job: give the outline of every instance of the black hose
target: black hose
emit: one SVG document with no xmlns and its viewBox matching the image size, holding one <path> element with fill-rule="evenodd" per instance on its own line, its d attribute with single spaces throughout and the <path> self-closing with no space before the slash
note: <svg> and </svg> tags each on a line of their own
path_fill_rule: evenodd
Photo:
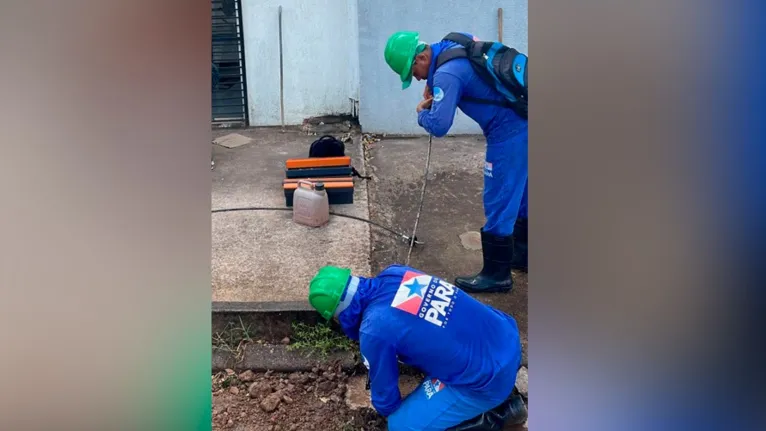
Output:
<svg viewBox="0 0 766 431">
<path fill-rule="evenodd" d="M 351 215 L 337 213 L 330 211 L 329 214 L 335 216 L 347 218 L 365 222 L 387 231 L 402 238 L 409 243 L 420 244 L 421 246 L 424 242 L 418 241 L 416 235 L 414 238 L 396 231 L 393 229 L 370 220 Z M 284 207 L 240 207 L 238 208 L 233 208 L 215 209 L 211 213 L 237 212 L 240 211 L 263 211 L 267 210 L 280 211 L 292 211 L 292 208 Z"/>
</svg>

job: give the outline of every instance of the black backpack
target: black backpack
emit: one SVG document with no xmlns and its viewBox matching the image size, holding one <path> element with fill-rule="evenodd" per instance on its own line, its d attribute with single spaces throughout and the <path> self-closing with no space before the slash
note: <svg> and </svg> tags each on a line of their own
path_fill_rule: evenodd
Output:
<svg viewBox="0 0 766 431">
<path fill-rule="evenodd" d="M 310 146 L 309 158 L 320 157 L 340 157 L 345 156 L 345 143 L 330 135 L 325 135 L 314 141 Z M 351 167 L 352 175 L 360 178 L 369 180 L 371 177 L 361 175 L 355 168 Z"/>
<path fill-rule="evenodd" d="M 500 105 L 511 109 L 524 119 L 528 118 L 528 56 L 499 42 L 477 41 L 461 33 L 453 32 L 446 36 L 441 40 L 455 42 L 462 47 L 444 50 L 436 59 L 436 68 L 455 58 L 468 58 L 473 68 L 482 79 L 482 80 L 502 94 L 506 100 L 502 101 L 487 100 L 463 96 L 463 100 L 486 104 Z"/>
</svg>

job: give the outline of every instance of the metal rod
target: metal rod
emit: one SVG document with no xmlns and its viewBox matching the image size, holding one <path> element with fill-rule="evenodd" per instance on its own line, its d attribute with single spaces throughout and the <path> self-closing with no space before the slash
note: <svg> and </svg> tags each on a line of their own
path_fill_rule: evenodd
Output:
<svg viewBox="0 0 766 431">
<path fill-rule="evenodd" d="M 425 191 L 426 191 L 427 179 L 429 171 L 431 154 L 432 142 L 432 135 L 429 134 L 428 149 L 425 170 L 418 211 L 416 217 L 415 223 L 413 228 L 412 235 L 410 235 L 410 241 L 409 248 L 407 256 L 405 263 L 406 266 L 409 266 L 410 259 L 412 250 L 415 243 L 416 233 L 424 201 Z"/>
<path fill-rule="evenodd" d="M 498 40 L 501 44 L 503 41 L 503 10 L 502 8 L 498 8 Z"/>
<path fill-rule="evenodd" d="M 282 6 L 280 5 L 278 9 L 279 27 L 279 41 L 280 75 L 280 107 L 281 123 L 283 130 L 285 126 L 284 113 L 284 88 L 283 65 L 283 55 L 282 32 Z"/>
</svg>

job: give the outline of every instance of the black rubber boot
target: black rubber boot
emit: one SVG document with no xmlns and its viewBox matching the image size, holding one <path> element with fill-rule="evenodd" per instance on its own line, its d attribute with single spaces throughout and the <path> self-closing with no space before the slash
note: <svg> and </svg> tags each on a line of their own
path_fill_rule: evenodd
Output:
<svg viewBox="0 0 766 431">
<path fill-rule="evenodd" d="M 511 264 L 512 269 L 528 272 L 528 219 L 517 218 L 514 228 L 513 238 L 514 236 L 513 258 Z"/>
<path fill-rule="evenodd" d="M 506 425 L 516 425 L 523 424 L 527 419 L 528 415 L 528 411 L 522 398 L 515 388 L 510 397 L 500 405 L 491 410 L 447 430 L 448 431 L 502 431 Z"/>
<path fill-rule="evenodd" d="M 487 413 L 485 413 L 493 417 L 495 423 L 501 423 L 501 428 L 506 425 L 519 425 L 524 423 L 528 417 L 528 412 L 527 407 L 521 395 L 515 387 L 514 388 L 511 395 L 504 403 Z"/>
<path fill-rule="evenodd" d="M 511 262 L 513 254 L 513 237 L 509 236 L 501 237 L 490 234 L 481 230 L 483 262 L 483 269 L 476 275 L 456 278 L 455 285 L 464 291 L 474 293 L 505 292 L 512 290 L 513 282 L 511 275 Z"/>
</svg>

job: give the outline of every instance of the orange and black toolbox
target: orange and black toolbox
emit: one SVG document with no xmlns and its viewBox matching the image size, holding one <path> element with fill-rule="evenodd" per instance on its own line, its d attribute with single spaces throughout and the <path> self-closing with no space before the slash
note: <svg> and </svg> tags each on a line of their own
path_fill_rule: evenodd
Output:
<svg viewBox="0 0 766 431">
<path fill-rule="evenodd" d="M 293 196 L 299 180 L 307 180 L 315 183 L 320 182 L 324 184 L 330 205 L 352 204 L 354 191 L 353 172 L 351 165 L 351 158 L 347 156 L 339 157 L 321 157 L 290 159 L 286 160 L 286 177 L 283 181 L 283 189 L 287 207 L 293 207 Z"/>
</svg>

